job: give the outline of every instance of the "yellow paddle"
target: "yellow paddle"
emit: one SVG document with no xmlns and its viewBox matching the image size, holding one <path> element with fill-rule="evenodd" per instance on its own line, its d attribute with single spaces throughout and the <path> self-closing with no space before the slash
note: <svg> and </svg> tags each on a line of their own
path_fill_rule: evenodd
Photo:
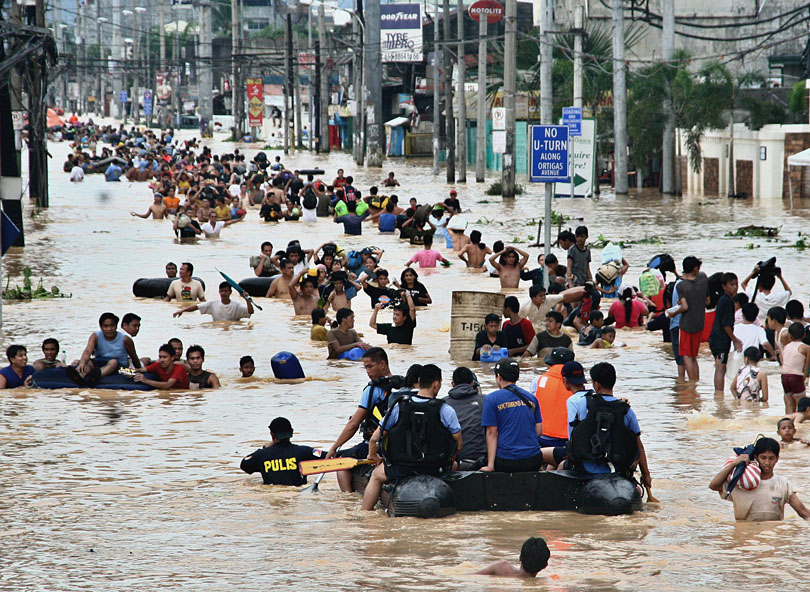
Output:
<svg viewBox="0 0 810 592">
<path fill-rule="evenodd" d="M 301 475 L 307 475 L 337 471 L 348 470 L 360 465 L 373 464 L 374 461 L 368 460 L 360 460 L 349 457 L 342 458 L 320 459 L 309 461 L 302 461 L 298 464 Z"/>
</svg>

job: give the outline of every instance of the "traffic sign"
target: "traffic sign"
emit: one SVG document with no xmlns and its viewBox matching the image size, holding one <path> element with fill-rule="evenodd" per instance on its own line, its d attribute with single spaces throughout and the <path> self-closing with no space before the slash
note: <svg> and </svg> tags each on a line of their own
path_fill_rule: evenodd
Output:
<svg viewBox="0 0 810 592">
<path fill-rule="evenodd" d="M 147 90 L 143 92 L 144 115 L 149 116 L 153 114 L 153 96 L 151 90 Z"/>
<path fill-rule="evenodd" d="M 492 109 L 493 130 L 506 130 L 506 125 L 505 118 L 506 112 L 505 108 L 501 107 L 496 107 Z"/>
<path fill-rule="evenodd" d="M 582 107 L 564 107 L 562 111 L 562 123 L 570 128 L 569 135 L 572 137 L 582 136 Z"/>
<path fill-rule="evenodd" d="M 119 97 L 119 101 L 122 103 L 126 103 L 128 100 L 128 96 L 127 91 L 120 91 Z"/>
<path fill-rule="evenodd" d="M 486 17 L 486 22 L 490 24 L 498 22 L 504 17 L 504 8 L 500 3 L 495 0 L 478 0 L 468 7 L 469 16 L 474 20 L 480 22 L 482 16 Z"/>
<path fill-rule="evenodd" d="M 530 178 L 531 182 L 547 183 L 552 182 L 567 182 L 569 178 L 568 153 L 569 145 L 569 127 L 562 125 L 539 125 L 531 127 L 530 161 Z"/>
</svg>

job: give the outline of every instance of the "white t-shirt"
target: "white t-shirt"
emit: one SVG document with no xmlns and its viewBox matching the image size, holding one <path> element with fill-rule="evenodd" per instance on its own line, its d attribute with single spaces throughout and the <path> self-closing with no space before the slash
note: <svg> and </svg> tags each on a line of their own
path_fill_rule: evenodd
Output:
<svg viewBox="0 0 810 592">
<path fill-rule="evenodd" d="M 733 335 L 743 342 L 742 351 L 749 347 L 758 347 L 767 343 L 767 339 L 765 331 L 763 328 L 753 324 L 734 324 Z M 732 343 L 731 349 L 733 349 L 733 345 Z"/>
<path fill-rule="evenodd" d="M 197 280 L 191 279 L 189 283 L 183 283 L 181 279 L 177 279 L 171 283 L 166 295 L 181 301 L 193 301 L 204 297 L 204 290 L 201 283 Z"/>
<path fill-rule="evenodd" d="M 231 196 L 236 197 L 240 196 L 240 185 L 237 184 L 233 184 L 228 187 L 228 192 L 229 192 Z"/>
<path fill-rule="evenodd" d="M 218 300 L 213 301 L 209 301 L 198 304 L 198 309 L 201 314 L 210 314 L 213 321 L 233 321 L 250 316 L 247 306 L 244 303 L 232 300 L 227 305 Z"/>
<path fill-rule="evenodd" d="M 70 182 L 80 182 L 84 180 L 85 174 L 82 168 L 78 166 L 74 166 L 71 171 L 70 178 Z"/>
<path fill-rule="evenodd" d="M 520 308 L 519 315 L 530 320 L 537 331 L 541 331 L 545 330 L 545 317 L 548 312 L 559 303 L 563 301 L 563 296 L 556 294 L 551 295 L 547 295 L 543 304 L 539 307 L 530 299 L 522 304 Z"/>
<path fill-rule="evenodd" d="M 759 308 L 758 318 L 764 322 L 766 318 L 768 310 L 773 307 L 784 307 L 791 297 L 791 292 L 784 290 L 778 290 L 774 289 L 768 294 L 761 292 L 756 292 L 756 299 L 754 302 Z M 755 287 L 746 291 L 747 295 L 752 299 L 756 289 Z"/>
<path fill-rule="evenodd" d="M 208 222 L 202 225 L 201 229 L 205 235 L 206 238 L 219 238 L 221 230 L 225 227 L 224 221 L 216 221 L 213 227 L 210 222 Z"/>
<path fill-rule="evenodd" d="M 735 520 L 760 521 L 780 521 L 784 519 L 784 506 L 795 492 L 786 477 L 774 475 L 771 479 L 761 481 L 758 488 L 748 491 L 738 485 L 731 491 L 730 498 L 734 505 Z M 725 496 L 725 485 L 721 496 Z"/>
</svg>

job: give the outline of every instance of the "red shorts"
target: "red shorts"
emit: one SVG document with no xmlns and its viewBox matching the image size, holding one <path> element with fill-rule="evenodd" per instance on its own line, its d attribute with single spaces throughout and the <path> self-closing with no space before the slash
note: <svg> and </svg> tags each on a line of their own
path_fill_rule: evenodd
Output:
<svg viewBox="0 0 810 592">
<path fill-rule="evenodd" d="M 805 393 L 804 377 L 802 375 L 794 374 L 781 374 L 781 380 L 784 393 L 787 394 L 800 395 Z"/>
<path fill-rule="evenodd" d="M 701 341 L 702 332 L 691 333 L 681 330 L 679 332 L 679 339 L 678 352 L 680 356 L 697 357 Z"/>
</svg>

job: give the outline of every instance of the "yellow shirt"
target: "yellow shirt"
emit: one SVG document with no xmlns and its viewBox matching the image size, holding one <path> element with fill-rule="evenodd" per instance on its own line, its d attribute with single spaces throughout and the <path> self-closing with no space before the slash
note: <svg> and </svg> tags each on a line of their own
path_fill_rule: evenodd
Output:
<svg viewBox="0 0 810 592">
<path fill-rule="evenodd" d="M 217 206 L 213 209 L 216 214 L 218 220 L 231 220 L 231 211 L 230 207 L 226 205 Z"/>
<path fill-rule="evenodd" d="M 326 327 L 318 324 L 314 324 L 311 329 L 311 340 L 318 341 L 327 341 L 327 331 Z"/>
</svg>

